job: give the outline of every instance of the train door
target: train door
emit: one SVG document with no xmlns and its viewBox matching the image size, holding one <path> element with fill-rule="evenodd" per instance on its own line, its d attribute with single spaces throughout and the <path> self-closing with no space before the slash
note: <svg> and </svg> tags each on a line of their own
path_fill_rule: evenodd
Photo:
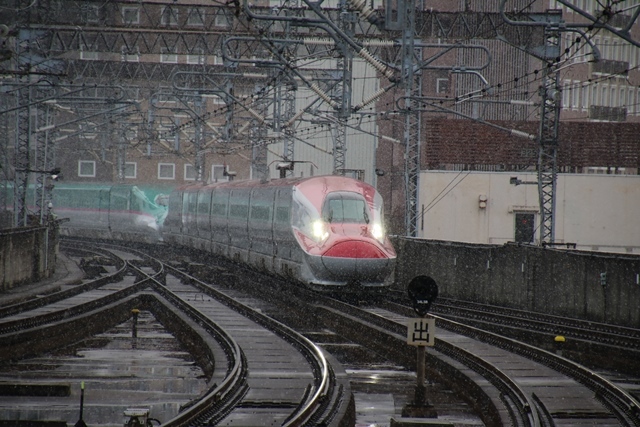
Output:
<svg viewBox="0 0 640 427">
<path fill-rule="evenodd" d="M 239 188 L 231 190 L 229 197 L 228 228 L 230 239 L 230 246 L 232 247 L 249 250 L 250 245 L 247 227 L 248 227 L 248 213 L 250 193 L 248 189 Z"/>
<path fill-rule="evenodd" d="M 203 188 L 198 192 L 197 201 L 197 217 L 196 219 L 198 231 L 198 236 L 209 241 L 211 238 L 210 211 L 213 190 L 210 188 Z"/>
<path fill-rule="evenodd" d="M 97 189 L 97 193 L 98 219 L 98 224 L 109 224 L 109 212 L 110 208 L 109 207 L 110 200 L 109 189 Z"/>
<path fill-rule="evenodd" d="M 175 190 L 177 191 L 172 192 L 169 198 L 169 206 L 168 213 L 167 217 L 164 222 L 164 227 L 169 233 L 174 234 L 182 234 L 182 214 L 183 198 L 184 192 Z"/>
<path fill-rule="evenodd" d="M 279 258 L 290 260 L 292 259 L 292 249 L 295 243 L 291 228 L 291 187 L 285 188 L 278 188 L 275 194 L 273 224 L 274 253 Z"/>
<path fill-rule="evenodd" d="M 182 222 L 182 228 L 183 234 L 191 236 L 197 236 L 196 219 L 198 189 L 190 189 L 185 192 L 183 197 Z"/>
<path fill-rule="evenodd" d="M 131 190 L 130 186 L 113 185 L 110 190 L 109 213 L 109 228 L 113 230 L 127 231 L 133 228 L 133 222 L 132 213 L 130 209 L 130 196 Z"/>
<path fill-rule="evenodd" d="M 271 256 L 273 252 L 272 212 L 273 210 L 275 188 L 255 188 L 251 190 L 250 207 L 249 221 L 248 225 L 252 251 L 262 254 Z"/>
<path fill-rule="evenodd" d="M 227 220 L 229 196 L 230 191 L 228 189 L 219 187 L 214 189 L 212 196 L 211 211 L 211 230 L 213 245 L 213 251 L 220 254 L 227 255 L 227 251 L 229 243 L 229 237 L 227 224 L 228 218 Z"/>
</svg>

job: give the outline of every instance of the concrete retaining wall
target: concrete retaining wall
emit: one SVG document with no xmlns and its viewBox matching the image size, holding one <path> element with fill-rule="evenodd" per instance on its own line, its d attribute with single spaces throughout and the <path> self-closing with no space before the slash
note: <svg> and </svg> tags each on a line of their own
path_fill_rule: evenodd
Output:
<svg viewBox="0 0 640 427">
<path fill-rule="evenodd" d="M 32 227 L 0 230 L 0 292 L 50 277 L 55 268 L 58 243 L 58 229 L 56 225 L 52 227 Z"/>
<path fill-rule="evenodd" d="M 395 286 L 404 290 L 412 278 L 418 275 L 428 275 L 435 279 L 439 287 L 439 296 L 473 301 L 621 325 L 640 328 L 640 256 L 632 255 L 606 254 L 598 252 L 573 251 L 509 244 L 501 246 L 468 244 L 417 239 L 395 238 L 394 242 L 398 255 L 395 277 Z"/>
</svg>

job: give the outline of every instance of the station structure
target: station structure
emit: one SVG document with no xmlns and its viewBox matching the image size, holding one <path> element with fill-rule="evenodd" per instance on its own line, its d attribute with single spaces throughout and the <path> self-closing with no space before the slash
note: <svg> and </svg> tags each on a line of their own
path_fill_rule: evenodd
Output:
<svg viewBox="0 0 640 427">
<path fill-rule="evenodd" d="M 281 171 L 290 176 L 345 174 L 376 184 L 386 201 L 389 229 L 397 235 L 490 243 L 509 241 L 540 244 L 566 243 L 575 240 L 566 222 L 592 236 L 585 245 L 629 248 L 624 229 L 608 232 L 626 220 L 607 218 L 608 208 L 577 220 L 560 217 L 587 210 L 578 197 L 592 188 L 580 175 L 593 174 L 620 193 L 633 186 L 640 166 L 637 132 L 640 125 L 640 54 L 637 19 L 640 9 L 637 1 L 556 0 L 428 1 L 253 1 L 214 2 L 198 0 L 117 1 L 15 0 L 0 10 L 0 75 L 4 86 L 0 94 L 0 191 L 0 204 L 7 224 L 14 228 L 45 220 L 55 177 L 74 182 L 128 182 L 162 191 L 187 182 L 278 177 Z M 477 222 L 479 207 L 486 223 L 509 223 L 498 231 L 449 227 L 423 227 L 441 222 L 456 205 L 432 196 L 443 188 L 429 182 L 434 174 L 453 184 L 457 172 L 474 177 L 478 172 L 504 174 L 519 193 L 462 187 L 445 193 L 459 200 L 472 198 L 477 210 L 457 219 L 460 223 Z M 564 174 L 576 175 L 577 183 L 558 188 Z M 572 209 L 561 209 L 558 197 L 578 200 Z M 612 223 L 607 232 L 596 232 L 602 223 Z M 9 207 L 6 191 L 16 192 Z M 448 207 L 436 214 L 433 203 Z M 36 188 L 30 201 L 27 196 L 28 186 Z M 627 180 L 613 180 L 612 175 L 627 175 Z M 620 209 L 636 209 L 632 202 Z"/>
</svg>

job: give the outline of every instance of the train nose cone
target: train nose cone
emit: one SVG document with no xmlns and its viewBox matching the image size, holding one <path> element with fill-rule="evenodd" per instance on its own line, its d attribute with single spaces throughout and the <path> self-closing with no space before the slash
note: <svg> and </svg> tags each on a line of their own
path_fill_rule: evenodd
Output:
<svg viewBox="0 0 640 427">
<path fill-rule="evenodd" d="M 361 241 L 347 241 L 336 244 L 325 253 L 322 257 L 322 262 L 325 268 L 333 274 L 345 280 L 375 280 L 387 275 L 392 265 L 392 263 L 386 254 L 374 244 Z"/>
<path fill-rule="evenodd" d="M 342 242 L 336 244 L 325 252 L 324 257 L 348 258 L 353 258 L 384 259 L 388 258 L 385 253 L 372 243 L 361 241 L 350 240 Z"/>
</svg>

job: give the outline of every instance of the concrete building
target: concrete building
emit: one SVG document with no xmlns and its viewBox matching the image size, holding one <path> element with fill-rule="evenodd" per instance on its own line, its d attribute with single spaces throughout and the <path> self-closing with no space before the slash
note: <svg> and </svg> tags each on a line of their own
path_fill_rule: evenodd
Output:
<svg viewBox="0 0 640 427">
<path fill-rule="evenodd" d="M 421 40 L 437 45 L 455 42 L 486 48 L 488 52 L 469 48 L 437 58 L 434 69 L 424 69 L 420 160 L 419 195 L 417 203 L 418 237 L 478 243 L 517 241 L 514 215 L 508 208 L 521 205 L 518 194 L 526 188 L 528 202 L 522 214 L 533 215 L 536 234 L 540 228 L 541 209 L 537 185 L 510 187 L 512 191 L 492 192 L 493 201 L 505 211 L 481 211 L 488 224 L 507 224 L 507 228 L 467 227 L 461 224 L 477 224 L 479 197 L 486 194 L 465 181 L 455 187 L 455 177 L 469 175 L 470 182 L 479 172 L 496 174 L 498 181 L 512 177 L 535 182 L 540 159 L 541 97 L 544 69 L 551 66 L 559 84 L 553 89 L 559 111 L 557 145 L 556 242 L 584 242 L 583 248 L 608 247 L 612 250 L 637 252 L 637 236 L 623 230 L 633 227 L 633 221 L 619 221 L 604 208 L 600 210 L 580 203 L 581 195 L 593 194 L 594 188 L 608 188 L 611 194 L 627 194 L 630 200 L 608 200 L 610 204 L 633 212 L 636 194 L 628 191 L 629 181 L 617 180 L 614 175 L 637 175 L 640 170 L 640 112 L 638 108 L 640 85 L 640 25 L 632 19 L 640 5 L 638 1 L 618 2 L 574 1 L 568 6 L 556 1 L 506 1 L 504 10 L 508 19 L 516 23 L 532 23 L 536 19 L 557 19 L 559 31 L 559 56 L 545 61 L 535 56 L 544 44 L 542 27 L 507 25 L 499 13 L 501 1 L 456 1 L 430 2 L 420 21 Z M 384 173 L 377 186 L 390 205 L 389 216 L 390 227 L 396 234 L 403 234 L 407 192 L 403 139 L 402 117 L 397 111 L 395 120 L 380 121 L 381 137 L 377 165 Z M 454 200 L 473 200 L 474 210 L 456 211 Z M 422 217 L 422 209 L 432 204 L 442 189 L 449 194 Z M 377 106 L 382 110 L 402 93 L 392 93 Z M 591 221 L 572 217 L 585 210 L 594 215 Z M 578 239 L 575 230 L 562 224 L 573 224 L 575 219 L 583 228 Z M 461 65 L 481 67 L 476 74 L 462 72 Z M 599 175 L 588 180 L 577 179 L 577 174 Z M 437 51 L 435 47 L 425 51 L 435 57 Z M 609 235 L 604 232 L 612 227 L 618 230 Z M 574 206 L 576 210 L 561 210 L 566 205 Z M 492 58 L 484 68 L 487 54 Z M 584 15 L 591 15 L 599 26 Z M 537 234 L 531 241 L 539 244 Z M 439 221 L 452 227 L 439 226 Z"/>
<path fill-rule="evenodd" d="M 524 182 L 535 182 L 537 177 L 535 173 L 459 171 L 423 171 L 421 176 L 419 237 L 427 239 L 501 245 L 510 242 L 530 244 L 539 244 L 538 229 L 539 201 L 537 185 L 513 185 L 512 177 Z M 640 207 L 640 175 L 601 175 L 565 173 L 558 176 L 555 233 L 557 246 L 582 250 L 635 254 L 640 254 L 640 228 L 637 218 Z"/>
<path fill-rule="evenodd" d="M 417 105 L 421 127 L 416 141 L 407 139 L 405 97 L 401 76 L 400 29 L 386 30 L 370 23 L 363 12 L 349 3 L 342 12 L 337 1 L 322 3 L 323 25 L 307 25 L 307 17 L 319 18 L 306 4 L 286 10 L 295 25 L 284 25 L 280 16 L 284 2 L 252 1 L 250 20 L 240 2 L 224 4 L 200 0 L 114 1 L 45 0 L 36 3 L 16 0 L 14 8 L 0 8 L 1 38 L 0 73 L 3 89 L 0 93 L 0 182 L 14 180 L 22 167 L 14 163 L 16 151 L 30 152 L 30 162 L 44 158 L 49 166 L 26 165 L 34 171 L 59 166 L 68 182 L 124 182 L 169 188 L 198 180 L 207 182 L 279 176 L 276 165 L 290 163 L 288 174 L 297 177 L 342 172 L 376 185 L 385 199 L 390 231 L 403 235 L 408 195 L 407 143 L 419 145 L 419 177 L 434 171 L 528 173 L 538 169 L 541 77 L 547 63 L 535 55 L 545 41 L 542 28 L 508 24 L 500 13 L 501 0 L 435 0 L 416 3 L 416 37 L 423 60 L 420 99 Z M 503 3 L 507 19 L 517 23 L 532 22 L 532 13 L 558 20 L 560 51 L 552 62 L 558 76 L 557 98 L 559 111 L 558 172 L 576 174 L 637 175 L 640 168 L 638 141 L 640 114 L 640 26 L 632 20 L 640 1 L 602 3 L 595 0 L 576 0 L 570 7 L 554 0 L 508 0 Z M 362 54 L 350 44 L 327 36 L 335 23 L 368 53 Z M 384 21 L 385 2 L 366 3 Z M 461 236 L 455 232 L 445 238 L 475 241 L 476 236 Z M 581 11 L 609 27 L 595 26 Z M 415 207 L 424 204 L 422 188 Z M 588 189 L 571 186 L 577 195 Z"/>
</svg>

